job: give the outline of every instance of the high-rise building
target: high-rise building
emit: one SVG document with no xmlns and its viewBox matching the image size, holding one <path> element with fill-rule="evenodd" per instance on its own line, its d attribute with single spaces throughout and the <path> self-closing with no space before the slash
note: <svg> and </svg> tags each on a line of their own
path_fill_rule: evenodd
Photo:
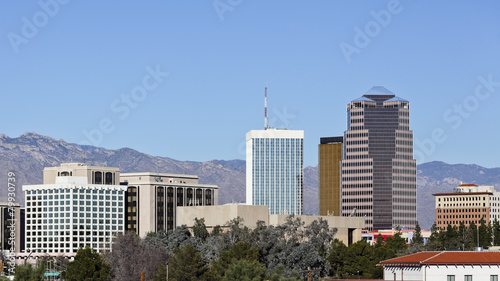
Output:
<svg viewBox="0 0 500 281">
<path fill-rule="evenodd" d="M 455 188 L 454 192 L 433 194 L 435 198 L 436 226 L 440 229 L 446 229 L 448 225 L 454 226 L 458 226 L 463 222 L 467 227 L 472 223 L 479 225 L 482 218 L 486 225 L 495 220 L 500 220 L 500 192 L 495 191 L 494 186 L 480 186 L 473 184 L 461 184 Z"/>
<path fill-rule="evenodd" d="M 347 129 L 344 134 L 344 157 L 342 161 L 342 215 L 347 216 L 351 215 L 366 217 L 367 228 L 371 230 L 388 229 L 396 227 L 414 229 L 416 222 L 416 162 L 413 158 L 413 133 L 410 129 L 409 125 L 410 102 L 397 96 L 380 86 L 374 87 L 361 97 L 350 102 L 347 106 Z"/>
<path fill-rule="evenodd" d="M 20 207 L 19 203 L 8 202 L 0 203 L 0 238 L 2 245 L 1 250 L 11 252 L 18 253 L 25 250 L 25 209 Z"/>
<path fill-rule="evenodd" d="M 143 173 L 122 173 L 120 177 L 123 185 L 127 186 L 126 203 L 126 230 L 135 232 L 142 237 L 149 232 L 156 232 L 162 230 L 169 230 L 176 227 L 176 215 L 178 206 L 212 206 L 218 204 L 218 187 L 214 185 L 199 184 L 198 180 L 198 176 L 160 173 L 141 172 Z"/>
<path fill-rule="evenodd" d="M 319 212 L 320 216 L 325 216 L 330 215 L 337 216 L 341 216 L 341 163 L 342 159 L 343 137 L 333 137 L 321 138 L 318 150 L 318 165 L 319 187 Z"/>
<path fill-rule="evenodd" d="M 264 205 L 269 206 L 269 213 L 273 215 L 278 214 L 302 215 L 303 211 L 303 147 L 304 131 L 269 128 L 265 130 L 253 130 L 247 133 L 246 138 L 246 200 L 248 205 Z"/>
<path fill-rule="evenodd" d="M 111 247 L 116 234 L 125 232 L 124 223 L 124 198 L 127 187 L 120 185 L 120 173 L 118 168 L 90 166 L 79 163 L 64 163 L 59 167 L 49 167 L 44 169 L 44 179 L 43 184 L 35 185 L 25 185 L 21 188 L 25 191 L 26 217 L 26 247 L 34 253 L 76 253 L 79 248 L 89 246 L 100 252 L 111 251 Z"/>
</svg>

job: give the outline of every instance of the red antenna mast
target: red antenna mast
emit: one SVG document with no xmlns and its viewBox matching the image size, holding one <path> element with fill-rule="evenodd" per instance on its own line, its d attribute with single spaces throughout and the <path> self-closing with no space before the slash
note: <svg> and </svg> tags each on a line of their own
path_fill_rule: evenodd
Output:
<svg viewBox="0 0 500 281">
<path fill-rule="evenodd" d="M 265 87 L 265 128 L 263 129 L 267 130 L 268 126 L 267 113 L 267 87 Z"/>
</svg>

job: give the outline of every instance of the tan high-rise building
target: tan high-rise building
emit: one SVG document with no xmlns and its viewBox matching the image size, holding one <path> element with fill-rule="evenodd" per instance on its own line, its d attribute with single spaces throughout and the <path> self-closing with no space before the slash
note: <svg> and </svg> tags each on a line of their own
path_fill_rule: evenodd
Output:
<svg viewBox="0 0 500 281">
<path fill-rule="evenodd" d="M 347 129 L 344 135 L 344 156 L 342 162 L 342 216 L 361 216 L 366 218 L 366 225 L 369 230 L 391 229 L 397 227 L 413 229 L 416 223 L 416 200 L 417 196 L 416 179 L 416 161 L 413 157 L 413 133 L 410 129 L 410 102 L 396 96 L 384 87 L 376 86 L 371 89 L 363 96 L 350 102 L 347 106 Z"/>
<path fill-rule="evenodd" d="M 441 229 L 446 229 L 448 225 L 457 226 L 462 222 L 467 226 L 472 223 L 479 225 L 482 218 L 486 225 L 496 219 L 500 219 L 500 192 L 496 192 L 493 186 L 480 186 L 473 184 L 461 184 L 455 188 L 454 192 L 448 193 L 442 193 L 432 194 L 435 196 L 436 226 Z"/>
<path fill-rule="evenodd" d="M 318 149 L 319 159 L 318 167 L 319 179 L 319 212 L 320 216 L 325 216 L 330 215 L 337 216 L 341 216 L 341 167 L 343 144 L 343 137 L 329 137 L 327 138 L 321 138 Z"/>
</svg>

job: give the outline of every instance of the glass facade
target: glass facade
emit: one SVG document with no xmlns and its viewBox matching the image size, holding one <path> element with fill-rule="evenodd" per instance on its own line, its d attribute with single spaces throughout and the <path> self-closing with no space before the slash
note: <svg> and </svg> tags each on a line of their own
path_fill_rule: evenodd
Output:
<svg viewBox="0 0 500 281">
<path fill-rule="evenodd" d="M 342 162 L 342 212 L 344 216 L 354 215 L 366 217 L 366 225 L 369 230 L 388 229 L 398 227 L 414 229 L 416 221 L 416 162 L 413 158 L 413 133 L 409 128 L 409 102 L 390 94 L 369 94 L 375 92 L 381 92 L 380 87 L 375 87 L 369 93 L 347 105 L 347 120 L 348 128 L 344 135 L 344 154 Z M 382 88 L 384 93 L 388 91 Z"/>
<path fill-rule="evenodd" d="M 303 211 L 303 138 L 303 131 L 296 131 L 268 129 L 264 131 L 251 131 L 247 137 L 247 171 L 247 203 L 254 205 L 265 205 L 269 206 L 269 214 L 288 214 L 301 215 Z"/>
</svg>

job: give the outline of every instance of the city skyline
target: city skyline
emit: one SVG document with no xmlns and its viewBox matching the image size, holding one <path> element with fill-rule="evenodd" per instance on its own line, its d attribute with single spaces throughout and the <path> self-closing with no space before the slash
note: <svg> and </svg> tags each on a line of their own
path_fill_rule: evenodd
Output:
<svg viewBox="0 0 500 281">
<path fill-rule="evenodd" d="M 239 1 L 224 11 L 210 3 L 195 5 L 154 1 L 146 3 L 102 3 L 95 1 L 77 2 L 47 0 L 33 3 L 4 2 L 0 4 L 0 34 L 4 35 L 0 43 L 0 69 L 4 75 L 0 87 L 6 107 L 0 114 L 4 124 L 1 132 L 13 138 L 30 131 L 75 143 L 88 143 L 110 149 L 129 147 L 153 155 L 193 161 L 245 159 L 245 132 L 263 126 L 264 86 L 268 87 L 270 125 L 305 130 L 304 166 L 317 166 L 317 139 L 345 131 L 344 104 L 375 86 L 381 85 L 412 101 L 412 128 L 415 133 L 417 164 L 438 160 L 450 163 L 472 163 L 487 167 L 500 167 L 496 157 L 489 157 L 499 135 L 490 122 L 499 100 L 500 82 L 498 45 L 500 45 L 499 18 L 495 15 L 500 3 L 493 1 L 478 3 L 447 1 L 430 4 L 416 1 L 320 2 L 316 4 L 279 1 L 273 3 Z M 464 136 L 475 136 L 477 151 L 462 150 L 469 142 Z M 143 138 L 152 131 L 158 133 L 159 138 Z M 199 135 L 209 136 L 199 143 Z"/>
</svg>

